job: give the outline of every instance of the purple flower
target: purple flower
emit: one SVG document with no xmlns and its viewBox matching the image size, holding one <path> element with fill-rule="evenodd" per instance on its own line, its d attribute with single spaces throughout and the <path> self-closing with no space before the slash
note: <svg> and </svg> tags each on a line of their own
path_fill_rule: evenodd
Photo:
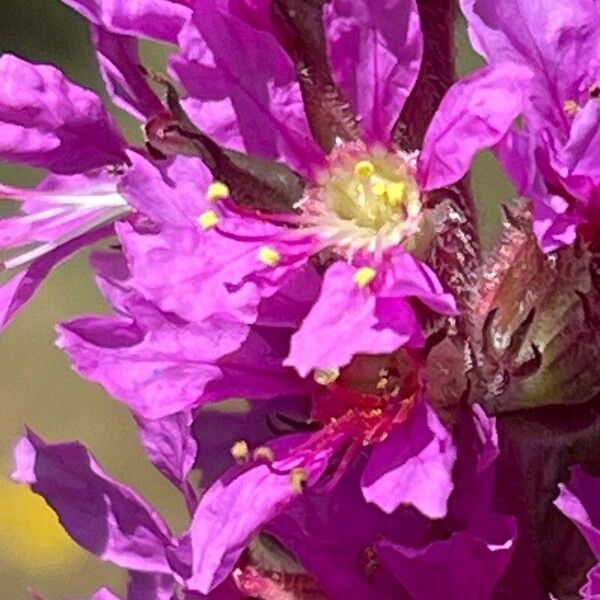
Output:
<svg viewBox="0 0 600 600">
<path fill-rule="evenodd" d="M 298 462 L 298 445 L 305 448 L 310 434 L 295 434 L 281 437 L 266 447 L 257 448 L 249 463 L 232 469 L 210 487 L 198 505 L 190 530 L 192 550 L 191 576 L 187 581 L 188 588 L 206 593 L 221 582 L 237 564 L 234 576 L 245 588 L 244 550 L 258 531 L 267 531 L 293 553 L 323 587 L 327 598 L 405 598 L 407 589 L 414 598 L 429 598 L 444 591 L 449 598 L 491 598 L 496 583 L 506 568 L 511 553 L 515 532 L 513 519 L 492 513 L 489 504 L 493 473 L 488 460 L 463 476 L 451 500 L 452 506 L 448 517 L 438 526 L 409 507 L 396 507 L 384 512 L 364 499 L 364 477 L 370 467 L 363 454 L 332 489 L 327 481 L 332 475 L 323 462 L 330 450 L 323 450 L 309 461 Z M 488 443 L 484 438 L 470 438 L 470 451 Z M 474 561 L 471 569 L 454 568 L 451 556 L 465 567 L 465 561 Z M 467 573 L 469 578 L 461 581 L 459 573 Z M 432 472 L 424 465 L 422 475 Z M 288 583 L 293 593 L 293 579 Z M 404 473 L 411 478 L 409 467 Z"/>
<path fill-rule="evenodd" d="M 468 20 L 471 39 L 475 48 L 493 65 L 507 61 L 532 70 L 531 99 L 524 111 L 524 127 L 513 131 L 502 142 L 499 148 L 500 158 L 517 186 L 519 192 L 532 200 L 535 219 L 534 228 L 543 250 L 550 251 L 573 242 L 577 231 L 588 236 L 596 236 L 600 202 L 600 177 L 596 157 L 599 144 L 600 105 L 598 100 L 600 76 L 600 12 L 594 0 L 577 0 L 564 5 L 550 1 L 526 2 L 519 0 L 462 0 L 463 9 Z"/>
<path fill-rule="evenodd" d="M 426 256 L 432 232 L 428 192 L 454 184 L 464 176 L 476 150 L 498 143 L 520 111 L 526 95 L 522 90 L 530 77 L 527 69 L 501 67 L 479 71 L 450 89 L 430 127 L 419 154 L 393 146 L 391 130 L 418 73 L 421 45 L 416 6 L 332 2 L 315 24 L 315 35 L 323 36 L 316 48 L 309 49 L 300 34 L 306 25 L 284 1 L 272 15 L 256 6 L 242 10 L 238 4 L 213 1 L 196 8 L 180 35 L 181 52 L 172 59 L 172 68 L 191 95 L 181 105 L 171 89 L 168 114 L 158 113 L 145 127 L 154 153 L 199 155 L 217 180 L 206 193 L 217 202 L 199 214 L 202 231 L 196 226 L 190 233 L 163 227 L 157 239 L 122 229 L 121 235 L 137 286 L 143 287 L 143 294 L 163 309 L 197 320 L 225 306 L 246 323 L 254 323 L 261 300 L 274 297 L 298 271 L 306 273 L 309 263 L 326 260 L 320 294 L 294 336 L 286 363 L 305 375 L 317 368 L 341 368 L 357 354 L 389 352 L 403 345 L 417 345 L 423 341 L 416 312 L 424 306 L 444 314 L 456 313 L 456 304 L 429 269 L 407 251 Z M 391 15 L 400 20 L 403 41 L 392 40 L 388 25 Z M 131 170 L 130 181 L 147 178 L 151 170 L 139 161 Z M 207 299 L 188 308 L 185 304 L 194 289 Z M 326 88 L 330 104 L 314 105 Z M 345 329 L 352 338 L 340 345 L 339 332 Z M 143 202 L 144 191 L 129 190 Z M 292 169 L 263 159 L 285 161 Z M 339 314 L 347 316 L 349 322 L 338 321 Z M 330 58 L 331 73 L 325 68 Z"/>
</svg>

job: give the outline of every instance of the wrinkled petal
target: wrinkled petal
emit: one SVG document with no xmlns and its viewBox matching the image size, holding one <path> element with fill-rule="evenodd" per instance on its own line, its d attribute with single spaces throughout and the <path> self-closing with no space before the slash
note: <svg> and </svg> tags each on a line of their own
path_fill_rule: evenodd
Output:
<svg viewBox="0 0 600 600">
<path fill-rule="evenodd" d="M 429 600 L 433 598 L 443 598 L 449 600 L 491 600 L 497 583 L 504 572 L 510 559 L 516 533 L 514 521 L 510 517 L 496 516 L 488 525 L 487 537 L 473 532 L 461 531 L 452 534 L 448 540 L 434 542 L 421 549 L 406 548 L 388 541 L 383 541 L 376 544 L 379 559 L 410 593 L 413 600 Z"/>
<path fill-rule="evenodd" d="M 416 2 L 412 0 L 335 0 L 327 4 L 325 17 L 331 62 L 334 76 L 344 91 L 360 121 L 367 139 L 388 142 L 391 130 L 416 80 L 420 66 L 423 45 Z"/>
<path fill-rule="evenodd" d="M 474 48 L 492 63 L 511 62 L 530 66 L 536 73 L 532 86 L 532 107 L 527 107 L 537 125 L 545 126 L 549 124 L 554 128 L 568 132 L 568 118 L 563 109 L 564 100 L 579 98 L 580 88 L 593 63 L 598 58 L 600 50 L 599 9 L 595 0 L 573 0 L 567 3 L 558 3 L 553 0 L 539 0 L 532 2 L 525 0 L 460 0 L 469 25 L 469 32 Z"/>
<path fill-rule="evenodd" d="M 591 569 L 587 576 L 587 581 L 580 591 L 581 596 L 583 600 L 597 600 L 600 596 L 600 564 Z"/>
<path fill-rule="evenodd" d="M 600 146 L 600 103 L 592 100 L 576 114 L 571 129 L 570 136 L 562 150 L 559 159 L 560 163 L 565 166 L 563 171 L 558 164 L 558 171 L 563 177 L 576 176 L 584 176 L 590 178 L 596 186 L 600 186 L 600 167 L 598 159 L 598 150 Z"/>
<path fill-rule="evenodd" d="M 196 498 L 192 485 L 187 481 L 187 477 L 195 462 L 197 450 L 197 445 L 191 431 L 192 417 L 192 413 L 188 411 L 153 420 L 136 417 L 143 446 L 152 464 L 168 479 L 182 491 L 189 507 L 194 509 Z"/>
<path fill-rule="evenodd" d="M 177 156 L 162 164 L 153 163 L 136 152 L 127 153 L 132 164 L 120 180 L 119 189 L 126 198 L 129 204 L 161 226 L 200 228 L 197 221 L 200 214 L 209 207 L 205 196 L 207 187 L 211 180 L 210 173 L 199 159 L 182 156 Z"/>
<path fill-rule="evenodd" d="M 116 105 L 129 112 L 139 120 L 144 121 L 154 114 L 160 112 L 163 108 L 161 101 L 149 85 L 146 77 L 141 67 L 141 60 L 138 54 L 138 42 L 133 38 L 109 32 L 101 27 L 92 27 L 92 41 L 95 46 L 101 74 L 109 94 Z"/>
<path fill-rule="evenodd" d="M 596 557 L 600 560 L 600 507 L 598 500 L 600 489 L 600 478 L 589 475 L 580 467 L 573 467 L 571 471 L 571 478 L 567 484 L 559 484 L 560 493 L 554 503 L 578 528 L 592 549 Z"/>
<path fill-rule="evenodd" d="M 454 84 L 444 97 L 427 131 L 419 159 L 419 180 L 424 191 L 442 188 L 459 180 L 466 174 L 475 155 L 479 151 L 497 144 L 507 132 L 518 115 L 523 111 L 528 99 L 528 88 L 531 75 L 529 69 L 512 64 L 503 65 L 481 69 Z"/>
<path fill-rule="evenodd" d="M 175 589 L 175 583 L 172 576 L 164 574 L 135 572 L 131 573 L 127 588 L 127 600 L 173 600 Z"/>
<path fill-rule="evenodd" d="M 320 295 L 298 331 L 293 336 L 289 355 L 285 364 L 295 367 L 302 376 L 306 376 L 310 371 L 318 367 L 328 368 L 346 366 L 354 355 L 360 353 L 370 353 L 375 354 L 394 351 L 412 338 L 417 320 L 404 320 L 405 330 L 397 323 L 397 329 L 385 326 L 381 327 L 376 315 L 377 297 L 370 289 L 359 287 L 354 281 L 356 268 L 340 260 L 330 267 L 325 274 Z M 412 317 L 411 310 L 407 306 L 406 316 Z"/>
<path fill-rule="evenodd" d="M 232 397 L 269 398 L 284 394 L 292 395 L 305 392 L 305 385 L 292 370 L 281 366 L 287 347 L 287 341 L 265 331 L 258 333 L 251 332 L 246 326 L 225 316 L 218 316 L 198 324 L 182 322 L 153 314 L 146 330 L 142 328 L 145 323 L 107 317 L 85 317 L 60 325 L 57 345 L 67 351 L 77 371 L 86 377 L 103 385 L 109 393 L 127 403 L 134 413 L 148 419 L 157 419 L 213 401 Z"/>
<path fill-rule="evenodd" d="M 208 112 L 191 110 L 190 114 L 199 126 L 209 132 L 237 129 L 247 152 L 274 159 L 281 158 L 294 168 L 311 171 L 310 164 L 321 159 L 322 155 L 311 136 L 292 62 L 284 50 L 270 33 L 257 29 L 220 7 L 218 0 L 207 0 L 197 5 L 192 20 L 182 31 L 180 38 L 181 54 L 174 57 L 171 62 L 174 71 L 194 99 L 218 105 L 218 109 Z"/>
<path fill-rule="evenodd" d="M 155 38 L 162 41 L 176 43 L 177 34 L 191 13 L 188 0 L 137 0 L 133 2 L 124 2 L 117 0 L 63 0 L 63 2 L 79 12 L 94 24 L 103 26 L 106 30 L 121 33 L 144 37 Z"/>
<path fill-rule="evenodd" d="M 120 163 L 126 160 L 123 150 L 126 144 L 111 117 L 96 94 L 72 83 L 55 67 L 48 65 L 35 65 L 5 53 L 0 59 L 0 79 L 4 82 L 0 91 L 0 159 L 46 168 L 57 173 L 75 173 L 105 165 Z"/>
<path fill-rule="evenodd" d="M 363 474 L 362 481 L 362 488 L 365 499 L 374 503 L 387 513 L 391 513 L 402 504 L 411 504 L 429 518 L 436 519 L 444 517 L 447 510 L 447 502 L 452 490 L 452 470 L 456 457 L 456 452 L 450 434 L 432 410 L 425 402 L 421 402 L 412 412 L 406 421 L 394 427 L 387 438 L 375 446 Z"/>
<path fill-rule="evenodd" d="M 382 262 L 382 275 L 383 283 L 378 293 L 379 297 L 391 300 L 402 298 L 411 298 L 419 301 L 429 308 L 442 314 L 457 314 L 456 301 L 452 294 L 445 291 L 438 277 L 432 269 L 409 253 L 400 248 L 388 252 Z"/>
<path fill-rule="evenodd" d="M 206 593 L 222 582 L 233 569 L 245 547 L 261 527 L 273 518 L 298 497 L 298 492 L 293 489 L 289 471 L 299 463 L 293 457 L 285 458 L 286 451 L 295 444 L 301 443 L 302 435 L 295 435 L 278 441 L 271 446 L 276 455 L 285 457 L 271 464 L 258 464 L 246 469 L 236 469 L 217 482 L 204 494 L 195 513 L 190 530 L 192 542 L 193 556 L 192 577 L 186 582 L 190 589 Z M 325 450 L 302 467 L 306 470 L 308 487 L 317 481 L 326 466 L 329 451 Z"/>
<path fill-rule="evenodd" d="M 0 286 L 0 328 L 5 327 L 25 304 L 35 293 L 51 270 L 63 261 L 82 248 L 108 236 L 113 233 L 113 226 L 109 225 L 95 230 L 68 242 L 58 247 L 37 259 L 22 271 L 13 276 L 9 281 Z"/>
<path fill-rule="evenodd" d="M 42 496 L 59 516 L 62 525 L 78 544 L 102 558 L 127 569 L 171 573 L 164 552 L 173 542 L 170 531 L 159 515 L 139 496 L 129 488 L 107 476 L 89 452 L 78 442 L 55 444 L 47 444 L 29 430 L 18 443 L 15 450 L 15 469 L 12 476 L 15 481 L 29 484 L 34 492 Z"/>
</svg>

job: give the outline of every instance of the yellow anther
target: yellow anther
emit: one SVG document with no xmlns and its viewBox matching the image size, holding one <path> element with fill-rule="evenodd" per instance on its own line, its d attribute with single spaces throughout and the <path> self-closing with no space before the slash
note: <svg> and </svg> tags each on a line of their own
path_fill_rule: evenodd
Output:
<svg viewBox="0 0 600 600">
<path fill-rule="evenodd" d="M 403 182 L 390 182 L 387 186 L 386 191 L 387 197 L 392 207 L 401 203 L 404 197 L 406 189 L 406 184 Z"/>
<path fill-rule="evenodd" d="M 247 442 L 243 440 L 240 440 L 233 444 L 230 450 L 231 454 L 235 460 L 239 463 L 243 463 L 247 461 L 249 456 L 249 450 Z"/>
<path fill-rule="evenodd" d="M 358 287 L 362 288 L 369 284 L 373 280 L 376 275 L 376 270 L 371 267 L 364 266 L 358 269 L 354 275 L 353 279 Z"/>
<path fill-rule="evenodd" d="M 364 178 L 366 179 L 372 176 L 375 172 L 375 167 L 371 161 L 367 160 L 361 160 L 355 164 L 354 169 L 354 174 L 358 177 Z"/>
<path fill-rule="evenodd" d="M 383 197 L 386 193 L 386 189 L 387 187 L 385 183 L 381 182 L 376 182 L 378 183 L 375 183 L 371 186 L 371 190 L 374 195 L 378 197 Z"/>
<path fill-rule="evenodd" d="M 316 383 L 324 386 L 329 385 L 337 380 L 340 374 L 339 369 L 335 368 L 316 368 L 313 376 Z"/>
<path fill-rule="evenodd" d="M 230 193 L 229 187 L 225 183 L 218 181 L 214 181 L 208 186 L 207 193 L 207 198 L 212 201 L 229 197 Z"/>
<path fill-rule="evenodd" d="M 264 460 L 272 464 L 275 458 L 273 450 L 265 446 L 259 446 L 254 450 L 253 455 L 254 460 Z"/>
<path fill-rule="evenodd" d="M 258 257 L 260 261 L 269 266 L 275 266 L 279 263 L 281 259 L 281 255 L 279 251 L 269 246 L 261 246 L 258 251 Z"/>
<path fill-rule="evenodd" d="M 201 227 L 206 230 L 211 228 L 215 226 L 219 221 L 219 216 L 214 210 L 209 210 L 204 212 L 198 217 L 198 221 Z"/>
<path fill-rule="evenodd" d="M 291 484 L 293 492 L 298 494 L 303 493 L 304 487 L 308 480 L 308 472 L 303 468 L 298 467 L 291 470 L 290 475 Z"/>
<path fill-rule="evenodd" d="M 566 100 L 563 104 L 563 109 L 566 114 L 570 116 L 572 116 L 578 111 L 580 107 L 578 103 L 574 100 L 572 99 L 568 99 L 570 100 Z"/>
</svg>

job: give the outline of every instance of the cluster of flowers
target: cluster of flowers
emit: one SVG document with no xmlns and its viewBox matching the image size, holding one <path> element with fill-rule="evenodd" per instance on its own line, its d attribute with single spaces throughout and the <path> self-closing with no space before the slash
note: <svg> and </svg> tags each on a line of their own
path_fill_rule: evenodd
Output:
<svg viewBox="0 0 600 600">
<path fill-rule="evenodd" d="M 600 589 L 600 429 L 595 400 L 600 391 L 600 4 L 594 0 L 461 0 L 472 44 L 488 64 L 455 82 L 452 51 L 455 8 L 452 0 L 63 0 L 88 19 L 103 78 L 114 103 L 142 121 L 146 145 L 129 146 L 97 95 L 71 82 L 54 66 L 31 64 L 10 54 L 0 57 L 0 159 L 46 168 L 48 176 L 34 189 L 0 186 L 1 195 L 21 203 L 21 214 L 0 220 L 0 247 L 11 254 L 2 266 L 12 274 L 0 289 L 0 324 L 6 325 L 55 265 L 86 245 L 109 240 L 90 255 L 99 288 L 115 311 L 113 316 L 86 315 L 58 325 L 59 342 L 80 374 L 98 383 L 132 410 L 149 460 L 179 489 L 191 516 L 187 532 L 175 537 L 157 511 L 129 487 L 109 477 L 80 442 L 49 444 L 29 430 L 16 446 L 14 478 L 44 497 L 70 535 L 84 548 L 130 571 L 129 600 L 223 599 L 310 600 L 548 598 L 597 598 Z M 512 203 L 497 246 L 482 260 L 467 173 L 476 152 L 491 147 L 526 201 Z M 176 45 L 165 76 L 145 71 L 137 54 L 140 37 Z M 216 401 L 245 398 L 244 410 L 214 410 Z M 201 471 L 201 490 L 187 479 L 192 468 Z M 93 600 L 118 599 L 105 588 Z"/>
</svg>

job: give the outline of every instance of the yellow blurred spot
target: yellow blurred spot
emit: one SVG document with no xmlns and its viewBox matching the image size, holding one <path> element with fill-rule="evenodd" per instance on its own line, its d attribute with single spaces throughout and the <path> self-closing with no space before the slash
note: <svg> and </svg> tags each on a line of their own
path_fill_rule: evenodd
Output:
<svg viewBox="0 0 600 600">
<path fill-rule="evenodd" d="M 361 160 L 355 164 L 354 169 L 354 174 L 357 176 L 365 179 L 371 177 L 375 172 L 375 166 L 371 161 L 367 160 Z"/>
<path fill-rule="evenodd" d="M 369 284 L 373 279 L 376 275 L 376 270 L 371 267 L 364 266 L 358 269 L 355 274 L 353 279 L 358 287 L 362 288 Z"/>
<path fill-rule="evenodd" d="M 219 217 L 217 213 L 212 210 L 208 210 L 201 214 L 198 219 L 199 223 L 203 229 L 207 230 L 215 226 L 219 221 Z"/>
<path fill-rule="evenodd" d="M 229 187 L 224 183 L 219 181 L 215 181 L 208 186 L 207 193 L 207 198 L 212 201 L 229 197 L 230 193 Z"/>
<path fill-rule="evenodd" d="M 269 266 L 275 266 L 279 263 L 281 259 L 281 255 L 279 251 L 269 246 L 260 246 L 258 253 L 258 257 L 260 261 Z"/>
<path fill-rule="evenodd" d="M 0 562 L 11 564 L 22 571 L 38 573 L 42 571 L 55 572 L 58 568 L 65 569 L 85 559 L 86 555 L 75 543 L 62 528 L 56 515 L 40 496 L 33 493 L 27 486 L 16 484 L 4 479 L 0 479 L 0 541 Z"/>
</svg>

